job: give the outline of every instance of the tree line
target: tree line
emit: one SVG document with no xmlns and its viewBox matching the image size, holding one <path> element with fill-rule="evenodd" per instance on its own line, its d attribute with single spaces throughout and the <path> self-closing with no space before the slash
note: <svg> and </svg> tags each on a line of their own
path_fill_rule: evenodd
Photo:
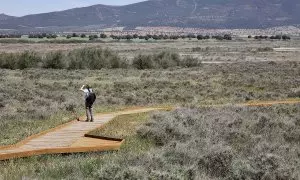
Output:
<svg viewBox="0 0 300 180">
<path fill-rule="evenodd" d="M 100 38 L 102 39 L 109 38 L 109 37 L 115 40 L 131 40 L 135 39 L 148 40 L 152 39 L 155 40 L 168 40 L 189 39 L 193 39 L 204 40 L 208 39 L 225 40 L 232 40 L 232 36 L 230 34 L 220 35 L 211 35 L 213 36 L 207 35 L 196 34 L 178 35 L 162 35 L 164 34 L 156 35 L 149 35 L 151 34 L 144 35 L 140 35 L 136 34 L 130 35 L 129 34 L 125 35 L 111 35 L 109 36 L 103 33 L 99 35 L 96 34 L 92 35 L 72 33 L 73 34 L 62 35 L 60 36 L 67 39 L 76 38 L 87 38 L 90 40 L 96 40 Z M 286 35 L 271 35 L 273 36 L 259 35 L 253 36 L 249 35 L 248 37 L 249 39 L 253 38 L 257 40 L 269 39 L 274 40 L 290 40 L 291 38 L 290 36 Z M 57 34 L 45 33 L 37 33 L 35 34 L 30 34 L 29 33 L 28 38 L 34 38 L 45 39 L 43 38 L 51 39 L 55 39 L 59 36 Z M 17 34 L 0 34 L 0 38 L 21 38 L 22 36 L 23 35 Z"/>
<path fill-rule="evenodd" d="M 183 35 L 151 35 L 149 34 L 144 36 L 135 34 L 133 35 L 123 35 L 119 36 L 113 35 L 109 36 L 113 39 L 118 40 L 125 39 L 129 40 L 136 39 L 142 39 L 147 40 L 151 39 L 158 40 L 169 40 L 188 39 L 195 39 L 195 38 L 199 40 L 211 39 L 224 40 L 232 40 L 232 39 L 231 35 L 227 34 L 222 36 L 222 35 L 211 36 L 207 35 L 197 35 L 193 34 Z"/>
<path fill-rule="evenodd" d="M 265 36 L 261 35 L 252 37 L 250 34 L 248 37 L 249 39 L 253 38 L 257 40 L 267 39 L 276 40 L 290 40 L 291 38 L 290 36 L 286 35 L 277 35 L 269 36 L 263 35 Z"/>
<path fill-rule="evenodd" d="M 0 38 L 21 38 L 22 35 L 16 34 L 0 34 Z"/>
<path fill-rule="evenodd" d="M 50 39 L 56 39 L 58 36 L 56 34 L 52 34 L 43 33 L 39 34 L 30 34 L 29 33 L 28 38 L 37 38 L 41 39 L 45 38 Z"/>
</svg>

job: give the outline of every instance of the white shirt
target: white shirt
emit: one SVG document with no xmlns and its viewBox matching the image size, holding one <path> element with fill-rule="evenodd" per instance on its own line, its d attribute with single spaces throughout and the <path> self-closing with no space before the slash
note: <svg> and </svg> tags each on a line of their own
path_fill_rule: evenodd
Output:
<svg viewBox="0 0 300 180">
<path fill-rule="evenodd" d="M 86 99 L 88 96 L 90 92 L 93 92 L 93 90 L 91 88 L 88 90 L 88 89 L 83 89 L 83 92 L 84 92 L 84 99 Z M 90 91 L 89 91 L 90 90 Z"/>
</svg>

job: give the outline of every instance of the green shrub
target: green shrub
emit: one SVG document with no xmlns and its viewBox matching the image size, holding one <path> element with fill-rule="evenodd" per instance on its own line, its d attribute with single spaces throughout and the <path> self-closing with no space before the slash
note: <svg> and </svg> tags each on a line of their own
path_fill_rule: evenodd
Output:
<svg viewBox="0 0 300 180">
<path fill-rule="evenodd" d="M 28 51 L 26 51 L 22 53 L 4 53 L 0 54 L 0 68 L 9 69 L 19 69 L 34 68 L 38 66 L 38 64 L 41 60 L 40 56 L 37 55 L 37 53 Z"/>
<path fill-rule="evenodd" d="M 5 53 L 1 53 L 0 56 L 0 67 L 6 69 L 16 69 L 17 59 L 15 55 L 10 53 L 11 54 Z"/>
<path fill-rule="evenodd" d="M 119 68 L 124 65 L 124 63 L 122 59 L 114 52 L 110 50 L 106 49 L 89 48 L 85 48 L 83 49 L 79 49 L 72 51 L 68 54 L 68 60 L 69 64 L 68 65 L 68 69 L 96 69 L 109 68 L 107 69 L 115 68 Z"/>
<path fill-rule="evenodd" d="M 46 55 L 46 56 L 43 63 L 43 67 L 47 69 L 64 69 L 66 66 L 64 61 L 65 59 L 65 55 L 60 51 L 56 52 L 52 52 Z"/>
<path fill-rule="evenodd" d="M 38 63 L 42 62 L 41 61 L 41 57 L 35 52 L 25 51 L 27 52 L 25 52 L 21 54 L 17 57 L 18 59 L 18 69 L 20 69 L 33 68 L 38 67 Z"/>
<path fill-rule="evenodd" d="M 132 65 L 136 68 L 141 70 L 144 69 L 151 69 L 155 68 L 155 64 L 153 60 L 151 55 L 140 55 L 142 54 L 139 55 L 135 57 L 134 57 Z"/>
<path fill-rule="evenodd" d="M 141 54 L 135 57 L 132 64 L 134 68 L 141 69 L 165 69 L 173 67 L 196 67 L 200 65 L 200 63 L 198 59 L 190 57 L 181 58 L 179 54 L 175 53 L 167 52 L 163 51 L 163 52 L 157 54 L 149 55 L 141 55 Z"/>
<path fill-rule="evenodd" d="M 183 67 L 189 68 L 192 67 L 197 67 L 201 65 L 201 62 L 196 58 L 194 58 L 190 56 L 183 58 L 181 62 L 180 61 L 180 66 Z"/>
<path fill-rule="evenodd" d="M 166 69 L 170 67 L 175 67 L 180 65 L 180 59 L 181 61 L 179 54 L 175 53 L 167 52 L 161 52 L 161 53 L 153 55 L 153 59 L 156 63 L 159 69 L 160 68 Z"/>
</svg>

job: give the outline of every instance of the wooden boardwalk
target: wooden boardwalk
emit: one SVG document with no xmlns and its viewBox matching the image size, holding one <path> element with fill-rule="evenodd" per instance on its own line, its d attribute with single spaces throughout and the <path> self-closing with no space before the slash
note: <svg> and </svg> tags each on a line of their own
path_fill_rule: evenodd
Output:
<svg viewBox="0 0 300 180">
<path fill-rule="evenodd" d="M 142 108 L 144 109 L 139 109 L 123 111 L 114 113 L 103 114 L 99 114 L 94 117 L 95 121 L 93 122 L 88 122 L 74 121 L 50 130 L 41 133 L 30 137 L 19 143 L 11 146 L 6 146 L 0 147 L 0 160 L 3 160 L 15 158 L 26 157 L 35 155 L 48 154 L 64 153 L 87 152 L 97 151 L 118 150 L 124 140 L 107 140 L 102 138 L 88 137 L 84 136 L 91 131 L 100 127 L 118 115 L 139 113 L 152 111 L 155 110 L 159 110 L 159 108 Z"/>
<path fill-rule="evenodd" d="M 16 158 L 25 157 L 36 155 L 49 154 L 87 152 L 100 151 L 115 150 L 119 149 L 124 140 L 112 139 L 106 139 L 99 137 L 87 137 L 86 134 L 100 127 L 117 116 L 126 114 L 130 114 L 154 111 L 154 110 L 171 109 L 169 108 L 141 108 L 139 109 L 129 110 L 112 113 L 103 114 L 99 114 L 95 116 L 95 122 L 83 122 L 73 121 L 71 122 L 30 137 L 21 142 L 14 145 L 0 147 L 0 160 L 4 160 Z M 291 100 L 275 101 L 255 101 L 242 104 L 234 104 L 240 106 L 269 106 L 279 104 L 300 104 L 300 99 L 289 99 Z M 227 105 L 213 105 L 208 107 L 221 107 Z"/>
</svg>

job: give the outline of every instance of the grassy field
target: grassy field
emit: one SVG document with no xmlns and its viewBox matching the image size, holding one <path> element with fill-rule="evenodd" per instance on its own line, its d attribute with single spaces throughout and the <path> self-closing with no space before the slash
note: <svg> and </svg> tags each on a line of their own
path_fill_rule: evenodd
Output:
<svg viewBox="0 0 300 180">
<path fill-rule="evenodd" d="M 94 71 L 86 70 L 78 70 L 74 71 L 33 69 L 25 70 L 1 70 L 0 84 L 0 91 L 2 95 L 0 101 L 1 107 L 1 136 L 0 141 L 2 145 L 13 143 L 27 136 L 56 125 L 74 119 L 73 111 L 83 112 L 83 102 L 81 92 L 78 90 L 82 84 L 90 84 L 95 90 L 98 96 L 97 103 L 95 107 L 98 112 L 108 109 L 115 109 L 116 107 L 133 106 L 147 106 L 165 104 L 216 104 L 239 103 L 254 100 L 276 100 L 299 97 L 299 84 L 298 80 L 300 63 L 270 63 L 264 62 L 259 63 L 213 65 L 209 64 L 196 68 L 165 70 L 143 70 L 141 71 L 132 69 L 98 70 Z"/>
<path fill-rule="evenodd" d="M 83 84 L 91 84 L 97 95 L 97 100 L 94 108 L 96 112 L 114 111 L 129 107 L 171 105 L 180 108 L 171 112 L 120 116 L 91 134 L 121 138 L 126 138 L 126 142 L 120 152 L 75 154 L 67 155 L 43 156 L 0 162 L 0 179 L 144 179 L 299 179 L 299 163 L 297 159 L 299 140 L 299 105 L 279 106 L 264 108 L 243 108 L 233 107 L 229 105 L 256 100 L 276 100 L 300 98 L 300 66 L 299 55 L 300 41 L 258 41 L 250 40 L 220 41 L 211 40 L 205 41 L 186 40 L 181 41 L 114 43 L 72 44 L 0 44 L 0 52 L 13 53 L 32 51 L 42 57 L 51 52 L 61 51 L 66 54 L 75 49 L 89 48 L 104 49 L 109 48 L 112 54 L 120 60 L 127 59 L 130 65 L 119 69 L 106 66 L 97 70 L 90 70 L 90 66 L 82 69 L 47 69 L 38 63 L 36 68 L 14 69 L 16 70 L 0 69 L 0 145 L 13 144 L 31 135 L 75 119 L 74 111 L 80 115 L 84 114 L 84 104 L 82 95 L 79 89 Z M 100 52 L 98 57 L 91 56 L 83 50 L 77 50 L 71 57 L 83 63 L 89 60 L 105 59 Z M 139 70 L 134 61 L 138 62 L 145 67 L 149 60 L 153 63 L 150 69 Z M 216 104 L 227 104 L 228 108 L 203 108 L 202 105 L 214 105 Z M 198 63 L 189 67 L 185 57 L 196 59 Z M 70 62 L 69 55 L 62 59 Z M 285 48 L 292 48 L 292 51 L 285 51 Z M 164 56 L 158 55 L 163 51 Z M 183 67 L 181 60 L 186 63 Z M 180 66 L 176 64 L 178 58 Z M 166 68 L 156 67 L 162 65 Z"/>
<path fill-rule="evenodd" d="M 261 40 L 236 39 L 238 40 L 228 41 L 205 40 L 201 41 L 195 40 L 177 40 L 141 42 L 136 41 L 126 42 L 117 42 L 95 43 L 82 43 L 54 44 L 45 43 L 31 44 L 17 44 L 0 44 L 0 52 L 22 52 L 26 50 L 31 51 L 36 51 L 42 53 L 55 51 L 59 50 L 64 51 L 68 51 L 80 48 L 93 47 L 109 48 L 117 52 L 120 56 L 131 60 L 136 54 L 151 54 L 161 52 L 162 50 L 179 53 L 182 56 L 191 56 L 199 58 L 202 61 L 242 62 L 249 61 L 253 62 L 268 61 L 298 61 L 298 57 L 300 54 L 299 47 L 300 49 L 300 40 L 281 41 Z M 272 51 L 264 48 L 298 48 L 298 50 L 290 52 L 282 52 Z"/>
<path fill-rule="evenodd" d="M 5 179 L 112 179 L 299 179 L 300 175 L 298 154 L 299 150 L 299 116 L 300 110 L 298 105 L 282 105 L 272 107 L 248 108 L 238 107 L 216 108 L 182 108 L 169 112 L 156 112 L 150 116 L 146 113 L 135 115 L 124 115 L 115 119 L 104 127 L 92 133 L 106 136 L 123 137 L 126 141 L 119 152 L 78 154 L 49 156 L 40 156 L 1 162 L 0 178 Z M 132 126 L 119 126 L 129 122 Z"/>
<path fill-rule="evenodd" d="M 146 112 L 141 114 L 119 116 L 112 121 L 121 123 L 126 122 L 133 124 L 132 126 L 125 126 L 121 127 L 115 123 L 110 123 L 96 133 L 95 131 L 92 134 L 98 133 L 105 136 L 108 135 L 127 138 L 125 142 L 122 146 L 120 151 L 117 152 L 103 153 L 73 154 L 69 155 L 53 155 L 55 156 L 47 155 L 0 162 L 0 179 L 43 179 L 95 179 L 99 176 L 109 179 L 115 172 L 106 172 L 106 169 L 115 164 L 126 163 L 124 160 L 136 155 L 143 154 L 156 145 L 150 140 L 139 137 L 136 132 L 138 125 L 149 121 L 149 116 Z M 110 132 L 109 129 L 114 129 L 114 132 Z"/>
</svg>

